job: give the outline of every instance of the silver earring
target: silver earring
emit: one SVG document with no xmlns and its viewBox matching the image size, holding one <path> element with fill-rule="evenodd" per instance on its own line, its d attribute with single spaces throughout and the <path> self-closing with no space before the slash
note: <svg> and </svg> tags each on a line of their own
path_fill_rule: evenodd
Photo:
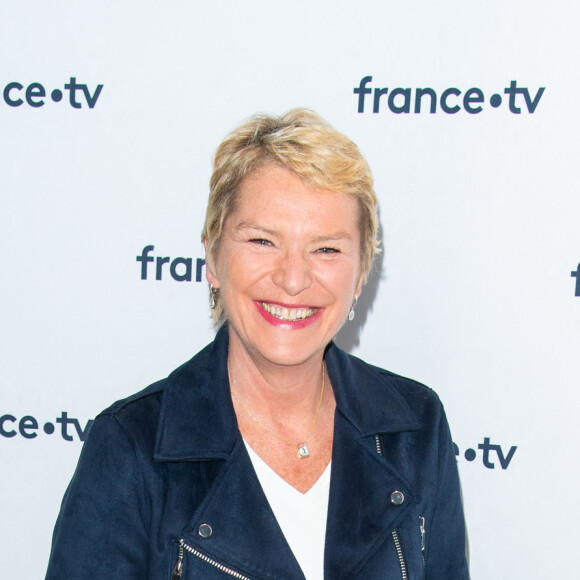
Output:
<svg viewBox="0 0 580 580">
<path fill-rule="evenodd" d="M 348 316 L 349 321 L 352 321 L 355 317 L 355 312 L 354 308 L 356 305 L 358 301 L 358 296 L 355 296 Z"/>
<path fill-rule="evenodd" d="M 211 285 L 210 283 L 210 288 L 209 305 L 211 310 L 215 309 L 216 305 L 216 300 L 219 290 L 218 288 L 214 288 L 212 283 Z"/>
</svg>

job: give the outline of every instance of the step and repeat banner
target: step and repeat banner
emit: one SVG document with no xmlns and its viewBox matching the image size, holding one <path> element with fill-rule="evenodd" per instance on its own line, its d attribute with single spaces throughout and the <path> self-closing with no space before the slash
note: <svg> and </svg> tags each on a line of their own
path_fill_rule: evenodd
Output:
<svg viewBox="0 0 580 580">
<path fill-rule="evenodd" d="M 358 144 L 372 166 L 381 208 L 383 250 L 354 318 L 336 339 L 342 347 L 372 363 L 431 385 L 443 399 L 453 432 L 467 521 L 471 571 L 474 580 L 573 578 L 580 521 L 577 417 L 580 406 L 580 165 L 577 139 L 580 132 L 578 3 L 563 0 L 535 5 L 522 1 L 297 1 L 288 3 L 260 0 L 205 2 L 190 0 L 90 1 L 3 2 L 0 24 L 0 237 L 1 244 L 0 405 L 0 578 L 43 578 L 55 517 L 93 418 L 102 408 L 166 375 L 212 339 L 203 249 L 199 237 L 205 210 L 213 151 L 227 132 L 254 112 L 280 113 L 297 106 L 311 107 Z"/>
</svg>

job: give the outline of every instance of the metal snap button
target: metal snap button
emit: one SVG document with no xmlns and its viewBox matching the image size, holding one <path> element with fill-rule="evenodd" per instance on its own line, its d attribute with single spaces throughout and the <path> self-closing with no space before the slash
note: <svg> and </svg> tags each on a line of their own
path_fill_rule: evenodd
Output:
<svg viewBox="0 0 580 580">
<path fill-rule="evenodd" d="M 212 534 L 212 529 L 210 525 L 206 523 L 204 523 L 199 526 L 198 533 L 201 538 L 205 539 L 209 538 Z"/>
<path fill-rule="evenodd" d="M 397 506 L 401 505 L 404 501 L 404 494 L 400 491 L 397 490 L 392 492 L 390 497 L 391 501 L 392 504 Z"/>
</svg>

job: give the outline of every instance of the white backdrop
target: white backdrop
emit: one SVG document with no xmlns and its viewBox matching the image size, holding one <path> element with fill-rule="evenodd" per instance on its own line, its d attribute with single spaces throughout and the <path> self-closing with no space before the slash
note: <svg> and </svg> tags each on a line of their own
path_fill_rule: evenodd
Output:
<svg viewBox="0 0 580 580">
<path fill-rule="evenodd" d="M 447 0 L 328 2 L 102 0 L 98 2 L 0 0 L 0 240 L 1 244 L 0 407 L 0 577 L 43 578 L 60 500 L 76 463 L 87 422 L 108 404 L 162 377 L 212 339 L 205 283 L 195 281 L 196 261 L 204 256 L 199 239 L 213 150 L 229 130 L 255 111 L 281 113 L 295 106 L 310 106 L 357 142 L 373 167 L 381 205 L 384 253 L 360 303 L 355 321 L 337 341 L 367 361 L 430 384 L 444 400 L 456 443 L 468 527 L 472 576 L 475 580 L 571 578 L 576 567 L 580 507 L 576 501 L 579 471 L 575 455 L 580 439 L 576 428 L 580 323 L 579 145 L 578 2 L 559 0 L 537 6 L 527 1 Z M 146 281 L 136 258 L 150 244 L 154 257 L 193 258 L 193 281 L 176 281 L 166 264 L 158 281 L 150 264 Z M 431 88 L 438 97 L 432 114 L 425 96 L 419 113 L 414 113 L 417 88 Z M 368 75 L 364 105 L 359 114 L 359 95 L 353 92 Z M 375 89 L 386 89 L 376 114 L 373 110 Z"/>
</svg>

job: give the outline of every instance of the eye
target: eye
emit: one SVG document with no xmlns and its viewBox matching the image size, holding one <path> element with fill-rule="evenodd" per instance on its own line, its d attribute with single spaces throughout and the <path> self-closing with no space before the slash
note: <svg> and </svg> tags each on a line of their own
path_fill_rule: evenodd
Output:
<svg viewBox="0 0 580 580">
<path fill-rule="evenodd" d="M 251 243 L 262 246 L 268 246 L 272 245 L 272 242 L 263 238 L 253 238 L 248 241 Z"/>
<path fill-rule="evenodd" d="M 326 254 L 340 253 L 340 250 L 336 248 L 328 247 L 318 248 L 317 252 L 321 253 Z"/>
</svg>

